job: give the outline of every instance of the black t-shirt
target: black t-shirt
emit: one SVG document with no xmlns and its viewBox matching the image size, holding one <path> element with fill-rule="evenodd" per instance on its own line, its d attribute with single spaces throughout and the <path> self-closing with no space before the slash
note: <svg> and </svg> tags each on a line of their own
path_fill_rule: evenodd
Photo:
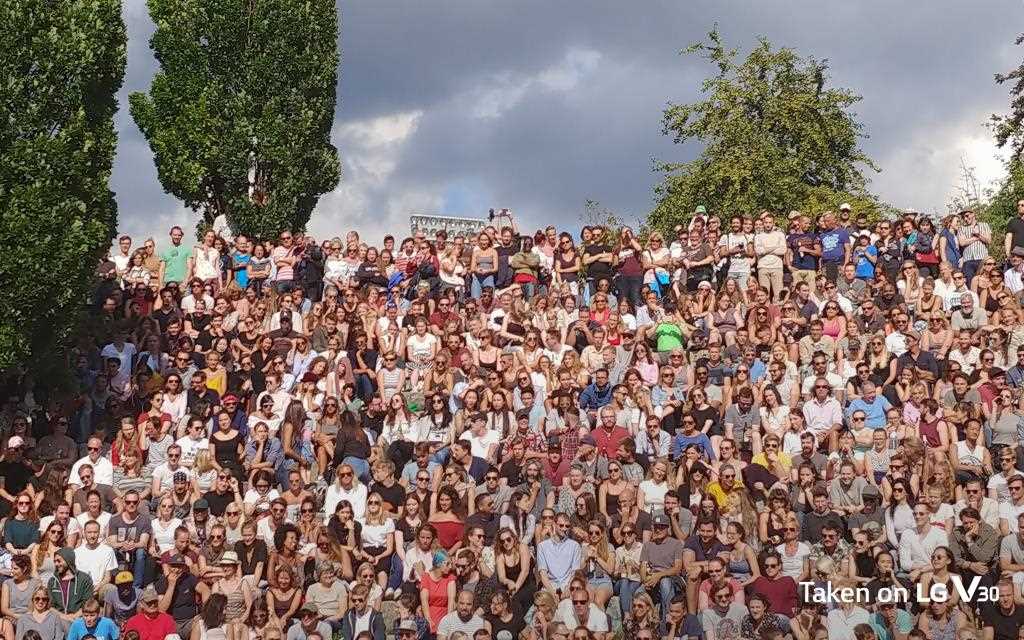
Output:
<svg viewBox="0 0 1024 640">
<path fill-rule="evenodd" d="M 606 278 L 610 280 L 612 277 L 612 270 L 611 266 L 608 262 L 600 261 L 591 262 L 586 268 L 588 278 L 596 280 L 600 278 Z M 586 256 L 592 256 L 604 253 L 611 253 L 612 249 L 608 244 L 595 244 L 588 245 L 585 249 Z"/>
<path fill-rule="evenodd" d="M 523 476 L 522 478 L 523 464 L 513 459 L 510 459 L 501 464 L 499 472 L 499 477 L 507 479 L 507 486 L 511 487 L 515 487 L 523 483 Z"/>
<path fill-rule="evenodd" d="M 255 576 L 257 582 L 264 578 L 269 562 L 269 553 L 266 543 L 261 539 L 257 538 L 253 543 L 251 550 L 252 554 L 250 558 L 244 541 L 239 541 L 235 543 L 234 549 L 239 558 L 241 575 L 253 575 L 257 564 L 262 562 L 263 566 L 261 575 Z"/>
<path fill-rule="evenodd" d="M 836 528 L 839 532 L 841 537 L 845 536 L 847 528 L 844 519 L 838 513 L 831 511 L 821 514 L 812 511 L 805 515 L 802 531 L 804 541 L 813 543 L 821 540 L 821 532 L 823 527 L 827 524 Z"/>
<path fill-rule="evenodd" d="M 638 533 L 637 539 L 641 540 L 644 532 L 652 529 L 652 517 L 646 512 L 642 511 L 638 513 L 636 521 L 633 524 Z M 620 528 L 622 525 L 622 513 L 617 513 L 610 518 L 610 528 Z"/>
<path fill-rule="evenodd" d="M 479 527 L 483 529 L 485 538 L 485 545 L 492 545 L 500 525 L 500 516 L 493 513 L 486 515 L 480 512 L 477 512 L 467 517 L 466 522 L 466 527 Z"/>
<path fill-rule="evenodd" d="M 198 613 L 196 602 L 196 588 L 198 584 L 197 578 L 190 573 L 180 576 L 175 585 L 170 607 L 168 612 L 176 622 L 182 622 L 193 619 Z M 169 585 L 167 578 L 162 575 L 155 581 L 155 590 L 162 595 L 167 592 Z"/>
<path fill-rule="evenodd" d="M 1024 624 L 1024 607 L 1019 606 L 1015 606 L 1013 612 L 1009 615 L 1002 613 L 997 603 L 989 606 L 987 611 L 983 612 L 982 619 L 986 628 L 990 627 L 994 630 L 993 640 L 1016 640 L 1018 631 Z"/>
<path fill-rule="evenodd" d="M 31 468 L 21 461 L 13 460 L 0 462 L 0 478 L 3 478 L 3 485 L 5 490 L 12 495 L 16 495 L 25 489 L 32 474 Z"/>
<path fill-rule="evenodd" d="M 380 494 L 383 500 L 391 506 L 391 511 L 396 512 L 399 507 L 403 506 L 406 493 L 405 489 L 396 482 L 391 487 L 387 487 L 380 483 L 375 482 L 371 484 L 371 491 Z"/>
<path fill-rule="evenodd" d="M 383 426 L 385 415 L 383 413 L 371 415 L 368 411 L 363 414 L 362 426 L 374 433 L 376 437 L 379 437 L 383 430 Z"/>
<path fill-rule="evenodd" d="M 1007 222 L 1006 231 L 1011 237 L 1011 249 L 1018 247 L 1024 247 L 1024 219 L 1017 215 Z"/>
<path fill-rule="evenodd" d="M 497 637 L 498 633 L 503 630 L 509 632 L 511 638 L 519 638 L 521 632 L 525 629 L 526 625 L 525 616 L 513 606 L 512 617 L 509 622 L 504 622 L 497 617 L 489 613 L 484 616 L 484 619 L 491 624 L 492 637 Z"/>
<path fill-rule="evenodd" d="M 230 490 L 221 494 L 212 489 L 201 496 L 208 502 L 210 513 L 214 516 L 219 518 L 223 516 L 228 505 L 234 501 L 234 495 Z"/>
</svg>

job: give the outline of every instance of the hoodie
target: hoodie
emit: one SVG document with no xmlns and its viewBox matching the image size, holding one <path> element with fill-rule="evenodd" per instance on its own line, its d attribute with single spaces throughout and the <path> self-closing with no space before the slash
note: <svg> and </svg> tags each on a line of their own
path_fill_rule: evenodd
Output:
<svg viewBox="0 0 1024 640">
<path fill-rule="evenodd" d="M 86 600 L 92 597 L 94 588 L 92 580 L 89 575 L 77 570 L 74 551 L 64 546 L 56 552 L 67 564 L 71 571 L 71 577 L 65 592 L 60 578 L 56 575 L 50 576 L 47 587 L 53 607 L 61 613 L 75 613 L 79 611 Z"/>
</svg>

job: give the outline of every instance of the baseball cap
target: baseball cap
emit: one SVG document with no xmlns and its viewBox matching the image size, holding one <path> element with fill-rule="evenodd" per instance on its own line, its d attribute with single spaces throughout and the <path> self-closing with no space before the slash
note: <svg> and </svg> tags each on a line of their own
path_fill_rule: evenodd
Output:
<svg viewBox="0 0 1024 640">
<path fill-rule="evenodd" d="M 127 571 L 122 571 L 117 573 L 114 579 L 115 585 L 129 584 L 133 582 L 134 577 L 132 573 Z"/>
<path fill-rule="evenodd" d="M 9 448 L 16 448 L 24 446 L 24 439 L 16 435 L 11 437 L 8 441 L 7 446 Z"/>
<path fill-rule="evenodd" d="M 208 501 L 204 498 L 200 498 L 193 503 L 193 510 L 209 510 L 209 505 Z"/>
<path fill-rule="evenodd" d="M 911 330 L 904 333 L 905 337 L 914 339 L 920 341 L 921 337 L 920 333 L 914 330 Z"/>
<path fill-rule="evenodd" d="M 580 438 L 580 445 L 587 445 L 591 446 L 596 447 L 597 445 L 596 439 L 592 435 L 588 434 Z"/>
<path fill-rule="evenodd" d="M 842 211 L 848 211 L 852 210 L 852 208 L 850 204 L 845 202 L 839 205 L 839 210 Z"/>
<path fill-rule="evenodd" d="M 652 520 L 652 526 L 656 527 L 663 526 L 667 527 L 671 524 L 668 518 L 665 514 L 657 514 Z"/>
<path fill-rule="evenodd" d="M 143 602 L 151 602 L 159 600 L 159 595 L 154 586 L 149 584 L 142 592 L 140 599 Z"/>
<path fill-rule="evenodd" d="M 867 484 L 861 492 L 862 498 L 867 497 L 880 497 L 880 493 L 877 487 L 871 484 Z"/>
</svg>

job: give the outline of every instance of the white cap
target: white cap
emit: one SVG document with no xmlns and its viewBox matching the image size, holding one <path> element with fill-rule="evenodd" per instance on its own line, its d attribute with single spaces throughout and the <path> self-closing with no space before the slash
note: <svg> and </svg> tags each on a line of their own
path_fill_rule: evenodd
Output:
<svg viewBox="0 0 1024 640">
<path fill-rule="evenodd" d="M 842 210 L 848 211 L 852 210 L 851 204 L 843 202 L 845 203 L 840 204 L 839 207 L 839 211 L 844 211 Z"/>
<path fill-rule="evenodd" d="M 16 435 L 11 437 L 8 441 L 7 446 L 9 448 L 13 448 L 20 447 L 24 445 L 24 440 L 19 436 Z"/>
</svg>

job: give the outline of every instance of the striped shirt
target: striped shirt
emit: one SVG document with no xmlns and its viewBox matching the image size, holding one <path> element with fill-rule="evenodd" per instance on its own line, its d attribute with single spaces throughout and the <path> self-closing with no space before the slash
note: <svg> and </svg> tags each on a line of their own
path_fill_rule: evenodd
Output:
<svg viewBox="0 0 1024 640">
<path fill-rule="evenodd" d="M 960 227 L 957 232 L 957 237 L 962 248 L 962 257 L 964 261 L 973 260 L 983 260 L 989 256 L 988 246 L 983 242 L 973 242 L 965 247 L 965 243 L 973 238 L 974 233 L 987 236 L 991 239 L 991 230 L 989 225 L 984 222 L 978 222 L 969 226 L 965 225 Z"/>
</svg>

